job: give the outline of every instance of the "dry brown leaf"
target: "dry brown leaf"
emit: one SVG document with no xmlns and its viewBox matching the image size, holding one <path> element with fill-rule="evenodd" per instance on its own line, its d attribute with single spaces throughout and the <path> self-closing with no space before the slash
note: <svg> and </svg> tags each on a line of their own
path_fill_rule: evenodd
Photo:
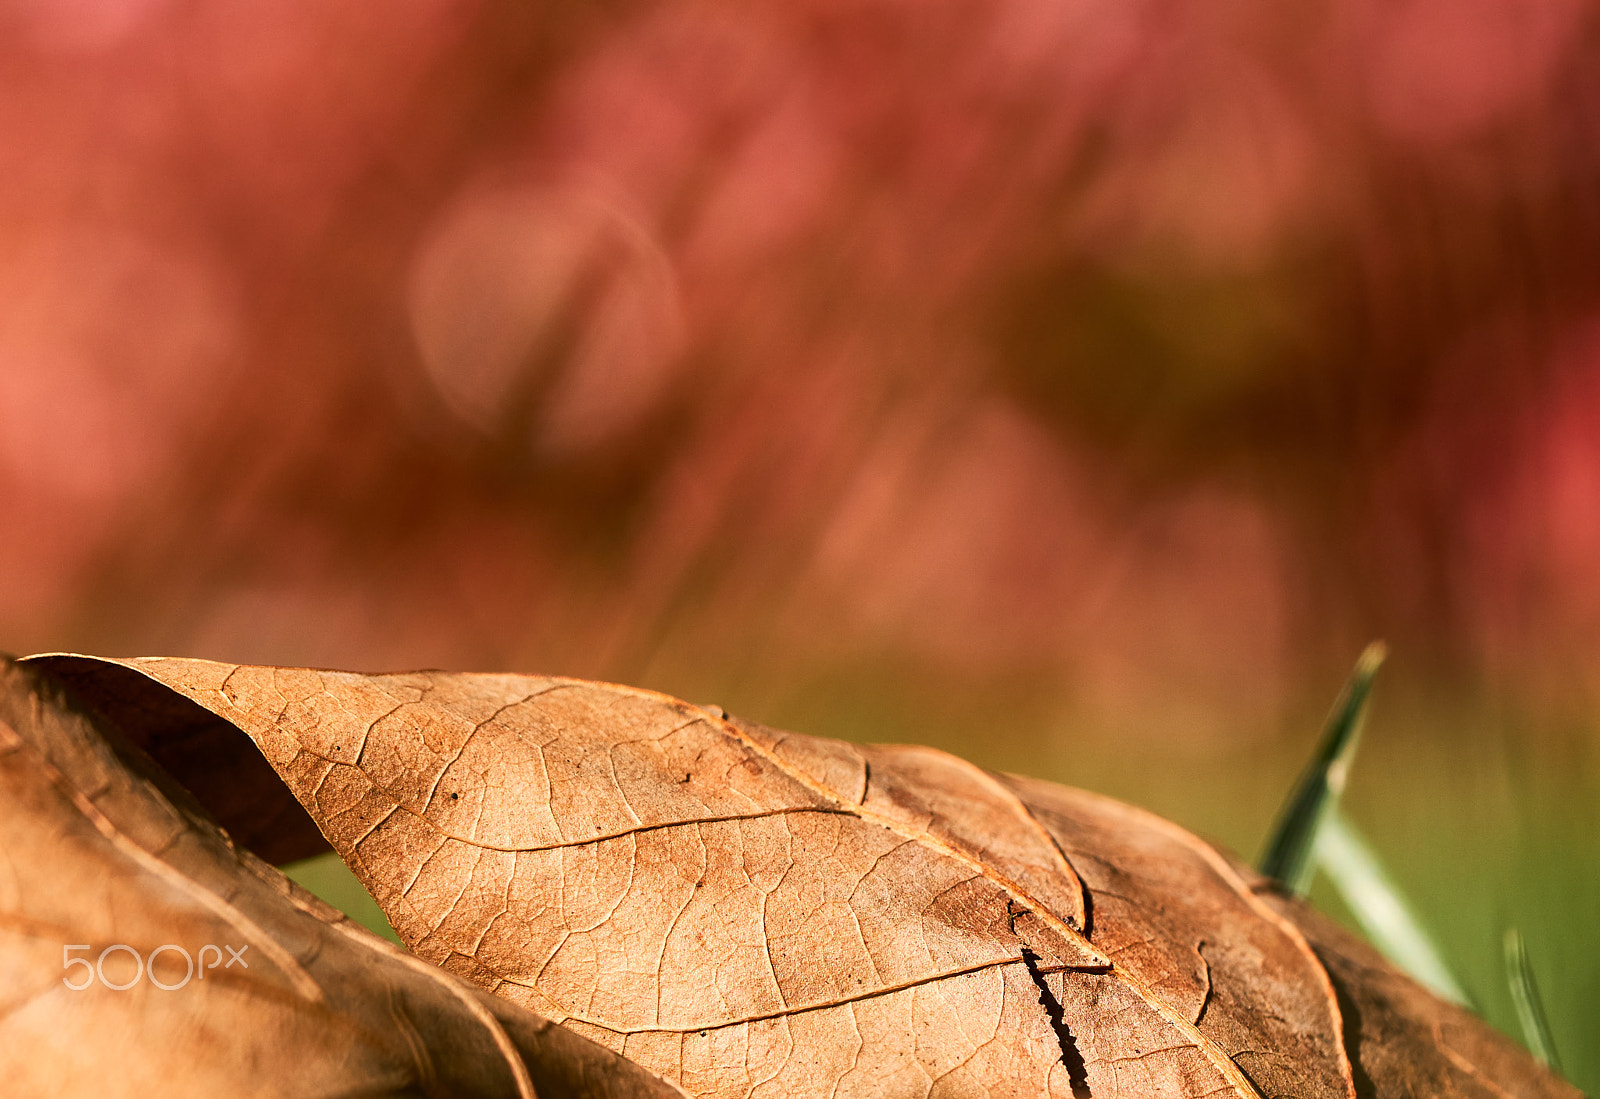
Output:
<svg viewBox="0 0 1600 1099">
<path fill-rule="evenodd" d="M 859 746 L 775 732 L 649 692 L 572 680 L 436 673 L 378 676 L 180 660 L 121 661 L 248 733 L 416 952 L 705 1096 L 1030 1096 L 1159 1097 L 1576 1096 L 1480 1021 L 1443 1005 L 1182 828 L 1112 800 L 1030 779 L 993 775 L 933 749 Z M 81 684 L 97 674 L 80 659 L 69 666 Z"/>
<path fill-rule="evenodd" d="M 54 685 L 8 663 L 0 673 L 0 1091 L 29 1099 L 137 1097 L 455 1096 L 638 1099 L 682 1094 L 616 1055 L 407 955 L 354 924 L 227 839 L 178 791 L 164 795 L 165 778 L 124 746 L 121 756 L 92 721 L 63 704 Z"/>
</svg>

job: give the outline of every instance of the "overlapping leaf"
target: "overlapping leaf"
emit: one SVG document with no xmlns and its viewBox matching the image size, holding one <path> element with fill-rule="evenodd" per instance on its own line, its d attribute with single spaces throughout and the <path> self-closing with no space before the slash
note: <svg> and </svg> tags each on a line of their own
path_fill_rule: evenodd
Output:
<svg viewBox="0 0 1600 1099">
<path fill-rule="evenodd" d="M 9 1096 L 110 1099 L 116 1097 L 480 1096 L 485 1097 L 583 1096 L 598 1099 L 654 1099 L 682 1093 L 606 1050 L 412 958 L 347 920 L 232 843 L 132 747 L 116 752 L 94 722 L 67 706 L 53 686 L 8 664 L 0 671 L 0 1089 Z"/>
<path fill-rule="evenodd" d="M 931 749 L 861 747 L 774 732 L 647 692 L 579 681 L 434 673 L 382 676 L 155 659 L 100 666 L 109 677 L 135 670 L 248 733 L 416 953 L 619 1052 L 699 1096 L 1293 1096 L 1309 1098 L 1413 1094 L 1418 1080 L 1440 1096 L 1575 1095 L 1470 1016 L 1449 1010 L 1343 941 L 1298 906 L 1265 894 L 1266 884 L 1184 830 L 1116 802 L 1034 780 L 995 776 Z M 91 685 L 96 666 L 54 658 L 44 663 Z"/>
</svg>

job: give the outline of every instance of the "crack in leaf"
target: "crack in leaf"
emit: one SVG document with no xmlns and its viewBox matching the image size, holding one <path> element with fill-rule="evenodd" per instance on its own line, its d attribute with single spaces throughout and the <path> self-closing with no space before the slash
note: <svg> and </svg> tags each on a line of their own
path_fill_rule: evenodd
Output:
<svg viewBox="0 0 1600 1099">
<path fill-rule="evenodd" d="M 1048 1015 L 1061 1051 L 1061 1062 L 1066 1068 L 1074 1099 L 1092 1099 L 1084 1059 L 1065 1020 L 1063 1007 L 1052 991 L 1039 967 L 1039 956 L 1023 945 L 1021 954 L 1030 976 L 1039 993 L 1039 1001 Z"/>
</svg>

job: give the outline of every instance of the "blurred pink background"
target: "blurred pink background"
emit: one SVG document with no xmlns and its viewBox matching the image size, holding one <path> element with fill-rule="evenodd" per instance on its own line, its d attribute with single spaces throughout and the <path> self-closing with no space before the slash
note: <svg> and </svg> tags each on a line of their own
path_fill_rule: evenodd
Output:
<svg viewBox="0 0 1600 1099">
<path fill-rule="evenodd" d="M 1111 789 L 1250 846 L 1305 755 L 1321 712 L 1362 642 L 1384 636 L 1394 652 L 1366 769 L 1368 821 L 1468 953 L 1517 910 L 1549 910 L 1544 949 L 1568 974 L 1545 982 L 1569 1034 L 1600 1025 L 1600 813 L 1600 23 L 1586 0 L 1333 0 L 1301 5 L 1089 0 L 612 3 L 3 0 L 0 15 L 0 644 L 11 650 L 181 654 L 295 665 L 537 670 L 643 683 L 819 733 L 940 743 L 989 763 Z M 1487 962 L 1468 962 L 1492 1013 L 1505 1007 Z"/>
</svg>

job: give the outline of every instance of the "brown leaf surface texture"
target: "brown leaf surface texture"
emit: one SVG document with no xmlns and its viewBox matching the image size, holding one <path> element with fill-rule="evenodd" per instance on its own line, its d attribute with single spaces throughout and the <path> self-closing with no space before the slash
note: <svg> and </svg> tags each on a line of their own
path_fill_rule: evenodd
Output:
<svg viewBox="0 0 1600 1099">
<path fill-rule="evenodd" d="M 360 928 L 227 839 L 182 794 L 124 743 L 117 752 L 92 720 L 68 706 L 53 683 L 7 662 L 0 674 L 0 1091 L 29 1099 L 143 1097 L 432 1096 L 662 1098 L 682 1093 L 607 1050 L 409 956 Z M 64 965 L 64 949 L 93 965 Z"/>
<path fill-rule="evenodd" d="M 1416 1095 L 1415 1081 L 1442 1081 L 1437 1096 L 1575 1095 L 1474 1019 L 1449 1012 L 1386 967 L 1371 971 L 1300 908 L 1263 895 L 1254 877 L 1178 826 L 1111 800 L 1035 780 L 993 775 L 931 748 L 860 746 L 772 731 L 646 691 L 588 682 L 509 675 L 373 675 L 154 659 L 123 662 L 248 732 L 415 952 L 704 1096 L 860 1096 L 1327 1097 Z"/>
</svg>

